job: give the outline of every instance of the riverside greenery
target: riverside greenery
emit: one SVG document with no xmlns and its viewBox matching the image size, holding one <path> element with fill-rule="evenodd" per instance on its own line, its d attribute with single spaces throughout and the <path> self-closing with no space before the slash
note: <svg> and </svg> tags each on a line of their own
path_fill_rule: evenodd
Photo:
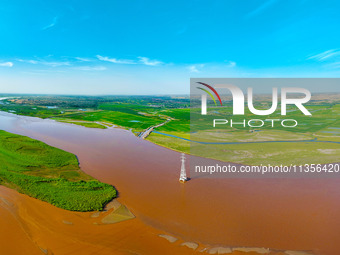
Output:
<svg viewBox="0 0 340 255">
<path fill-rule="evenodd" d="M 305 116 L 296 106 L 288 106 L 287 111 L 287 118 L 296 120 L 299 124 L 292 129 L 281 125 L 281 115 L 279 111 L 267 116 L 255 116 L 246 107 L 244 116 L 232 115 L 232 102 L 227 100 L 223 101 L 223 107 L 216 107 L 210 100 L 207 120 L 190 126 L 193 120 L 202 118 L 200 100 L 190 102 L 190 109 L 188 98 L 151 96 L 147 97 L 129 96 L 106 97 L 100 98 L 83 96 L 66 98 L 62 96 L 20 96 L 16 99 L 9 99 L 0 101 L 0 110 L 13 112 L 17 114 L 47 118 L 52 118 L 58 121 L 66 122 L 89 127 L 105 128 L 112 125 L 130 130 L 137 135 L 150 127 L 163 123 L 170 118 L 166 124 L 158 127 L 146 139 L 156 144 L 182 152 L 188 153 L 198 156 L 202 156 L 201 152 L 197 153 L 190 149 L 198 145 L 189 141 L 200 141 L 204 142 L 213 141 L 218 143 L 243 142 L 242 144 L 224 144 L 208 145 L 217 147 L 213 150 L 205 149 L 204 157 L 230 162 L 254 165 L 263 163 L 264 158 L 269 164 L 276 164 L 281 161 L 287 164 L 338 162 L 339 157 L 340 127 L 340 94 L 313 94 L 313 99 L 305 106 L 313 116 Z M 228 120 L 232 117 L 234 123 L 252 119 L 258 119 L 256 123 L 249 125 L 228 125 L 217 125 L 214 129 L 213 120 L 221 117 Z M 256 109 L 269 109 L 271 105 L 271 98 L 261 95 L 255 105 Z M 275 122 L 275 129 L 270 121 L 261 127 L 253 127 L 268 118 L 280 120 Z M 262 143 L 267 141 L 279 141 L 276 143 Z M 50 109 L 46 105 L 60 107 Z M 294 125 L 294 123 L 283 122 L 284 124 Z M 315 142 L 306 142 L 302 140 L 312 140 Z M 74 108 L 75 106 L 82 107 L 81 109 Z M 91 108 L 88 107 L 91 102 Z"/>
<path fill-rule="evenodd" d="M 49 203 L 63 209 L 74 211 L 87 211 L 102 210 L 107 203 L 116 197 L 116 191 L 113 186 L 97 181 L 80 170 L 76 156 L 72 154 L 50 146 L 42 142 L 26 137 L 10 133 L 0 130 L 0 184 L 16 190 L 19 192 Z"/>
</svg>

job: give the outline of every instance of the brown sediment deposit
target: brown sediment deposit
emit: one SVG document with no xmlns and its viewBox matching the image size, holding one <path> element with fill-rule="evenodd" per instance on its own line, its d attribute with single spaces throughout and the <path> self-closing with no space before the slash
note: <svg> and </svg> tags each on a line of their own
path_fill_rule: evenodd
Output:
<svg viewBox="0 0 340 255">
<path fill-rule="evenodd" d="M 340 250 L 340 179 L 217 179 L 195 178 L 184 184 L 178 182 L 180 163 L 180 154 L 135 137 L 131 132 L 119 129 L 89 129 L 84 127 L 51 121 L 0 113 L 0 129 L 34 138 L 77 155 L 79 159 L 82 170 L 101 181 L 114 185 L 119 192 L 118 200 L 123 206 L 123 214 L 130 210 L 135 218 L 112 224 L 103 224 L 102 220 L 110 211 L 81 213 L 66 211 L 26 196 L 4 187 L 0 187 L 0 254 L 151 254 L 258 254 L 312 254 L 331 255 L 338 254 Z M 112 208 L 117 209 L 115 203 Z"/>
<path fill-rule="evenodd" d="M 46 203 L 17 193 L 16 191 L 0 186 L 0 222 L 1 226 L 0 237 L 0 254 L 12 255 L 29 254 L 108 254 L 186 254 L 186 250 L 181 247 L 173 245 L 163 240 L 156 235 L 157 231 L 137 220 L 132 220 L 114 224 L 106 224 L 98 225 L 94 224 L 99 219 L 90 217 L 93 212 L 84 213 L 72 212 L 57 208 Z"/>
</svg>

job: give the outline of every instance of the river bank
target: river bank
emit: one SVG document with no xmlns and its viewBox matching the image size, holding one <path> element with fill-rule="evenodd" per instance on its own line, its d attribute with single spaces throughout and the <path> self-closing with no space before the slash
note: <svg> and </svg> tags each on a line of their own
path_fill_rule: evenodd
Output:
<svg viewBox="0 0 340 255">
<path fill-rule="evenodd" d="M 192 254 L 193 250 L 180 244 L 190 242 L 200 244 L 195 253 L 207 247 L 262 247 L 277 251 L 296 250 L 313 251 L 328 255 L 334 255 L 340 250 L 340 246 L 337 241 L 339 236 L 340 208 L 338 201 L 340 194 L 339 180 L 299 180 L 275 179 L 271 180 L 253 179 L 212 179 L 196 178 L 183 185 L 178 182 L 180 163 L 180 153 L 159 146 L 134 136 L 131 132 L 120 129 L 92 129 L 45 120 L 0 113 L 0 129 L 34 138 L 77 155 L 83 171 L 101 181 L 112 184 L 119 190 L 119 201 L 128 207 L 137 218 L 105 227 L 96 230 L 88 229 L 89 235 L 86 240 L 104 242 L 106 249 L 98 245 L 97 249 L 126 254 L 175 254 Z M 40 205 L 30 201 L 19 207 L 22 211 L 31 212 L 34 205 L 37 211 L 42 213 L 36 221 L 36 229 L 46 229 L 45 225 L 50 220 L 48 215 L 54 215 L 54 207 L 44 203 L 48 211 L 39 210 Z M 57 215 L 58 223 L 54 228 L 73 236 L 67 240 L 68 247 L 72 247 L 72 238 L 82 232 L 82 227 L 79 228 L 62 223 L 63 217 Z M 54 254 L 66 254 L 59 252 L 65 241 L 55 241 L 52 245 Z M 159 236 L 161 234 L 173 236 L 180 241 L 173 243 Z M 78 249 L 87 251 L 87 243 L 81 239 L 82 246 L 74 246 L 74 251 Z M 80 218 L 74 215 L 70 221 Z"/>
</svg>

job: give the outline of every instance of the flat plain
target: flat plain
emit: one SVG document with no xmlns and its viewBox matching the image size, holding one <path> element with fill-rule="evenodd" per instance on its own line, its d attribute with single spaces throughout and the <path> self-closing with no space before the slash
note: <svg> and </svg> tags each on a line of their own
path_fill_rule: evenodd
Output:
<svg viewBox="0 0 340 255">
<path fill-rule="evenodd" d="M 87 127 L 105 129 L 115 127 L 127 129 L 138 135 L 149 128 L 171 120 L 164 125 L 156 128 L 146 139 L 159 145 L 178 151 L 220 160 L 230 162 L 254 165 L 263 163 L 274 164 L 287 164 L 328 163 L 336 162 L 340 152 L 339 146 L 340 138 L 340 95 L 319 94 L 313 98 L 316 98 L 305 106 L 313 116 L 304 116 L 300 110 L 293 106 L 289 106 L 286 117 L 281 116 L 280 108 L 270 116 L 255 116 L 248 111 L 244 116 L 233 116 L 231 110 L 231 102 L 227 101 L 224 107 L 209 107 L 209 116 L 200 122 L 200 107 L 192 105 L 190 109 L 190 98 L 178 96 L 134 96 L 129 97 L 119 96 L 94 97 L 76 96 L 13 96 L 3 100 L 0 106 L 0 110 L 23 115 L 54 119 L 54 120 Z M 213 128 L 212 123 L 215 118 L 221 118 L 238 122 L 254 119 L 276 119 L 275 126 L 271 127 L 269 122 L 265 121 L 266 125 L 259 128 L 223 125 Z M 294 119 L 299 123 L 294 129 L 281 126 L 280 122 L 283 118 Z M 269 109 L 270 103 L 265 96 L 262 101 L 258 101 L 255 105 L 257 109 Z M 190 126 L 190 121 L 194 123 L 200 123 Z"/>
</svg>

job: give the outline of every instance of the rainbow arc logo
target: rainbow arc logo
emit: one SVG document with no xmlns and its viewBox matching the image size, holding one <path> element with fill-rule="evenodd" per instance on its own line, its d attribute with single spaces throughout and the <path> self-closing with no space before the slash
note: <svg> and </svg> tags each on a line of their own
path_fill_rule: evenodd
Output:
<svg viewBox="0 0 340 255">
<path fill-rule="evenodd" d="M 197 82 L 197 83 L 202 85 L 210 89 L 217 97 L 222 107 L 222 102 L 220 97 L 216 90 L 211 86 L 205 83 L 199 82 Z M 199 89 L 206 92 L 212 99 L 214 102 L 217 107 L 217 105 L 216 101 L 212 93 L 208 90 L 204 88 L 198 87 L 197 88 Z"/>
</svg>

